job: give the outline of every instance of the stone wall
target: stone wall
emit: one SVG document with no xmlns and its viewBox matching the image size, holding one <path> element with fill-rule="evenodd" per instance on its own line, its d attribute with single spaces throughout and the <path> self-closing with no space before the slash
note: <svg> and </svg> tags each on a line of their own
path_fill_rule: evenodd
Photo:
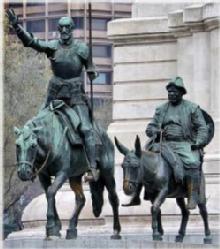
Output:
<svg viewBox="0 0 220 249">
<path fill-rule="evenodd" d="M 219 141 L 219 84 L 220 80 L 219 73 L 220 50 L 219 35 L 219 29 L 220 5 L 217 3 L 212 3 L 200 5 L 188 4 L 182 5 L 182 9 L 175 10 L 173 4 L 167 7 L 145 3 L 133 5 L 133 17 L 129 19 L 121 19 L 110 22 L 108 28 L 108 35 L 114 44 L 114 75 L 113 98 L 113 121 L 109 127 L 108 132 L 112 139 L 115 135 L 123 144 L 130 148 L 133 148 L 136 135 L 140 136 L 143 146 L 146 141 L 145 130 L 147 124 L 152 117 L 156 106 L 167 100 L 167 94 L 165 87 L 169 80 L 177 75 L 182 76 L 188 92 L 185 98 L 197 103 L 211 114 L 214 119 L 216 128 L 215 137 L 211 143 L 206 149 L 205 162 L 203 167 L 206 174 L 208 202 L 208 208 L 210 213 L 215 214 L 220 212 L 219 203 L 219 152 L 220 146 Z M 176 210 L 172 209 L 171 199 L 165 206 L 165 212 L 172 213 L 176 213 Z M 122 162 L 122 155 L 116 150 L 116 160 L 117 166 Z M 116 171 L 116 177 L 122 179 L 122 169 L 118 166 Z M 118 185 L 120 195 L 124 196 L 121 185 Z M 138 208 L 130 208 L 129 211 L 136 212 Z M 151 16 L 154 9 L 156 18 Z M 148 13 L 150 17 L 143 16 Z M 194 214 L 199 211 L 193 211 Z M 158 16 L 160 12 L 162 16 Z"/>
</svg>

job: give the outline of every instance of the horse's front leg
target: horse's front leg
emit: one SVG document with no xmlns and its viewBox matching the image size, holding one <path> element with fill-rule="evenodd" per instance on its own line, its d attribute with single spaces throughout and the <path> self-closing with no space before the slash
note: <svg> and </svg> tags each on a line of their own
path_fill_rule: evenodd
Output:
<svg viewBox="0 0 220 249">
<path fill-rule="evenodd" d="M 56 193 L 66 180 L 67 178 L 66 174 L 62 173 L 60 175 L 56 176 L 54 182 L 48 187 L 46 192 L 47 204 L 47 218 L 46 233 L 47 237 L 54 236 L 60 236 L 60 232 L 59 231 L 60 227 L 58 226 L 57 225 L 56 220 L 57 216 L 55 208 L 55 197 Z"/>
<path fill-rule="evenodd" d="M 75 195 L 75 207 L 73 215 L 70 220 L 69 227 L 67 231 L 66 238 L 67 239 L 76 239 L 77 237 L 77 230 L 78 218 L 81 211 L 85 204 L 85 197 L 83 191 L 81 177 L 82 179 L 82 176 L 79 176 L 75 177 L 71 177 L 69 180 L 71 189 L 74 191 Z"/>
<path fill-rule="evenodd" d="M 160 225 L 159 227 L 158 220 L 158 216 L 160 212 L 160 207 L 161 205 L 164 201 L 168 191 L 166 187 L 164 187 L 155 198 L 154 197 L 152 208 L 151 206 L 152 222 L 153 236 L 153 240 L 162 240 L 162 235 L 160 230 L 159 232 Z"/>
<path fill-rule="evenodd" d="M 119 200 L 116 191 L 115 180 L 112 174 L 108 173 L 106 173 L 105 178 L 105 184 L 108 191 L 108 198 L 110 203 L 112 207 L 113 213 L 113 220 L 114 224 L 113 225 L 114 233 L 111 237 L 111 239 L 121 239 L 121 234 L 120 236 L 121 228 L 119 217 L 119 210 L 118 212 L 119 206 Z"/>
</svg>

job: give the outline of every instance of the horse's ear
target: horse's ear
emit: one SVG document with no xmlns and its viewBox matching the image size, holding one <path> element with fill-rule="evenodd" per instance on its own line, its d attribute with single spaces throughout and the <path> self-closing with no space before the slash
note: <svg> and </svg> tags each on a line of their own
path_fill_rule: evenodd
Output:
<svg viewBox="0 0 220 249">
<path fill-rule="evenodd" d="M 117 138 L 115 136 L 115 144 L 120 153 L 124 154 L 125 156 L 129 151 L 129 149 L 127 148 L 119 142 Z"/>
<path fill-rule="evenodd" d="M 141 156 L 141 152 L 142 154 L 141 149 L 141 144 L 139 136 L 137 134 L 135 142 L 135 153 L 138 158 L 142 157 Z"/>
<path fill-rule="evenodd" d="M 15 126 L 14 128 L 14 132 L 16 136 L 19 136 L 21 132 L 22 131 Z"/>
</svg>

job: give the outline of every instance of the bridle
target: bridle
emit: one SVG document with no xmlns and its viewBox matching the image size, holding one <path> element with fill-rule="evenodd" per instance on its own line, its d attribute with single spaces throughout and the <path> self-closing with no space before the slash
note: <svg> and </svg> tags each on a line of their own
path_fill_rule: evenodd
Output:
<svg viewBox="0 0 220 249">
<path fill-rule="evenodd" d="M 19 161 L 17 164 L 18 167 L 21 164 L 25 164 L 29 166 L 30 166 L 31 169 L 35 171 L 33 174 L 32 178 L 31 180 L 35 179 L 47 164 L 50 154 L 51 151 L 49 150 L 48 152 L 45 160 L 39 169 L 36 170 L 34 167 L 34 164 L 35 158 L 30 162 L 25 160 Z"/>
</svg>

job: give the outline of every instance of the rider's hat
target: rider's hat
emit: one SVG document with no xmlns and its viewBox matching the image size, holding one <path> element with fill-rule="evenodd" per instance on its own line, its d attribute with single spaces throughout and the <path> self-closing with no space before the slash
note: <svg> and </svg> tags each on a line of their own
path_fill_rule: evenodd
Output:
<svg viewBox="0 0 220 249">
<path fill-rule="evenodd" d="M 176 77 L 170 81 L 169 82 L 166 87 L 167 91 L 170 86 L 174 86 L 182 90 L 183 94 L 186 94 L 187 92 L 185 87 L 183 83 L 183 79 L 180 77 L 178 76 Z"/>
</svg>

